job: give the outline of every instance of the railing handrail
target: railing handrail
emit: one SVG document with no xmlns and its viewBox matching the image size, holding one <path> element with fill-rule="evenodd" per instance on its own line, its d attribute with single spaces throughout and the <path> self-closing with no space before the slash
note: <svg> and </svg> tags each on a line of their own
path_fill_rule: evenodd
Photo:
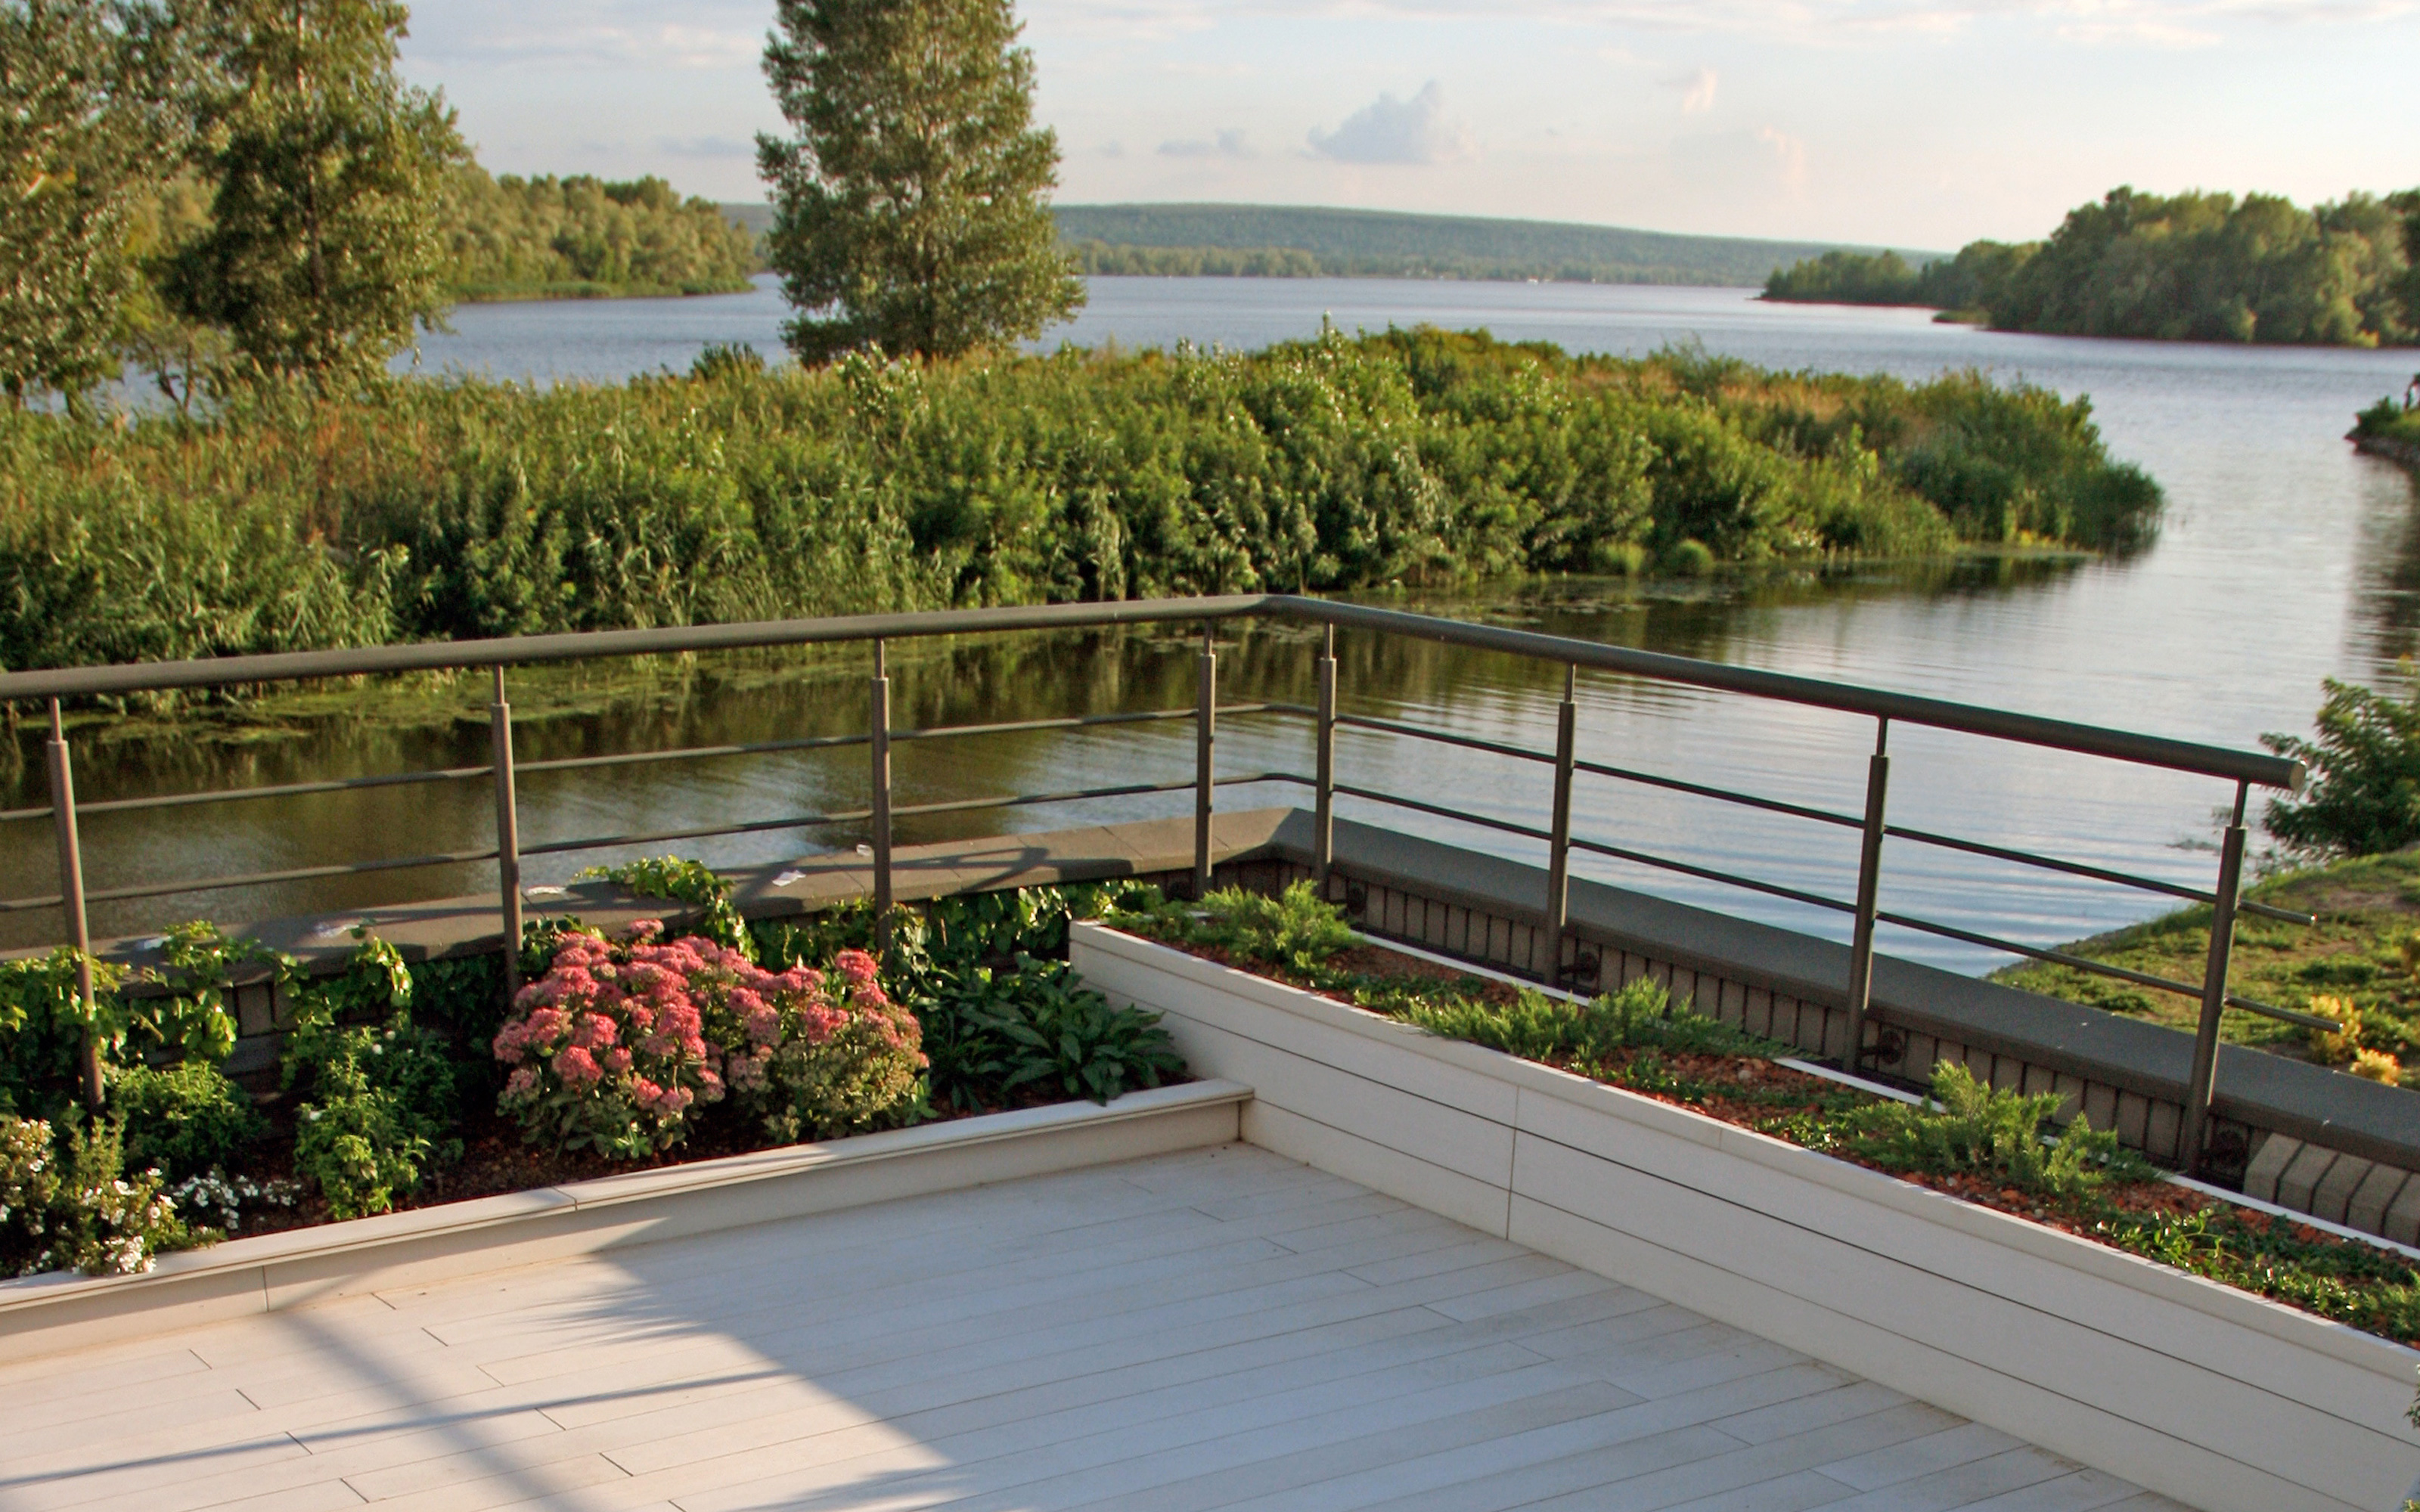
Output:
<svg viewBox="0 0 2420 1512">
<path fill-rule="evenodd" d="M 1538 659 L 2010 741 L 2290 791 L 2301 790 L 2304 765 L 2288 758 L 1793 674 L 1363 605 L 1291 594 L 1238 594 L 1209 597 L 925 611 L 518 637 L 0 673 L 0 702 L 113 695 L 424 671 L 458 670 L 614 657 L 1007 632 L 1212 621 L 1258 616 L 1399 634 Z"/>
</svg>

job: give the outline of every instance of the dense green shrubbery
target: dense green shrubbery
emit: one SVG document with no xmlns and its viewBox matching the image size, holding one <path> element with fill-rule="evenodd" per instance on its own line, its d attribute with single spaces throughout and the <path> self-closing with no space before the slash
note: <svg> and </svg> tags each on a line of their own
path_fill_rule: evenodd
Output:
<svg viewBox="0 0 2420 1512">
<path fill-rule="evenodd" d="M 1641 362 L 1568 358 L 1552 349 L 1424 330 L 1292 344 L 1251 354 L 1057 355 L 917 368 L 850 360 L 818 371 L 722 363 L 715 375 L 538 392 L 481 382 L 403 381 L 358 404 L 247 391 L 209 422 L 145 415 L 118 430 L 33 413 L 0 413 L 0 666 L 21 668 L 880 609 L 1245 591 L 1319 591 L 1509 573 L 1630 570 L 1694 539 L 1726 561 L 1925 554 L 2024 533 L 2086 545 L 2124 544 L 2157 501 L 2147 479 L 2107 459 L 2085 404 L 1964 376 L 1928 384 L 1774 374 L 1677 353 Z"/>
<path fill-rule="evenodd" d="M 235 1171 L 243 1153 L 268 1131 L 251 1095 L 230 1082 L 211 1061 L 192 1060 L 163 1067 L 136 1066 L 113 1075 L 107 1090 L 109 1114 L 124 1121 L 124 1157 L 134 1169 L 158 1168 L 171 1183 L 187 1180 L 213 1170 Z"/>
<path fill-rule="evenodd" d="M 296 1018 L 281 1063 L 285 1085 L 305 1096 L 296 1110 L 295 1170 L 319 1187 L 337 1219 L 381 1212 L 418 1186 L 426 1165 L 461 1157 L 456 1063 L 445 1035 L 411 1021 L 412 976 L 399 955 L 387 942 L 367 938 L 357 948 L 344 974 L 297 990 Z M 358 1023 L 366 1014 L 387 1015 L 381 1025 Z"/>
</svg>

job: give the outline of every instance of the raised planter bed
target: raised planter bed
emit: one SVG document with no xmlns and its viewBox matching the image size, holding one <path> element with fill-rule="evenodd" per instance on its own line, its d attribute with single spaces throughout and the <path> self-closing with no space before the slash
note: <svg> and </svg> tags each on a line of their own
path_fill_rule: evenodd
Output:
<svg viewBox="0 0 2420 1512">
<path fill-rule="evenodd" d="M 1222 1081 L 1199 1081 L 1125 1095 L 1109 1104 L 1062 1103 L 699 1162 L 244 1239 L 163 1257 L 149 1273 L 93 1278 L 59 1273 L 0 1283 L 0 1355 L 20 1358 L 381 1289 L 884 1201 L 1233 1141 L 1249 1088 Z"/>
<path fill-rule="evenodd" d="M 1841 1365 L 2210 1512 L 2393 1512 L 2420 1470 L 2420 1448 L 2405 1420 L 2420 1352 L 2046 1227 L 1615 1088 L 1422 1032 L 1384 1017 L 1100 926 L 1079 925 L 1071 943 L 1076 970 L 1114 1001 L 1159 1011 L 1195 1072 L 1251 1084 L 1241 1124 L 1244 1138 Z"/>
</svg>

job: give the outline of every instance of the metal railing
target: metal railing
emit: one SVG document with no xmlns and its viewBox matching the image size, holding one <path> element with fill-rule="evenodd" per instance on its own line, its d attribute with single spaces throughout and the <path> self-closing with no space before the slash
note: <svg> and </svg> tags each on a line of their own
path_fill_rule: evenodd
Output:
<svg viewBox="0 0 2420 1512">
<path fill-rule="evenodd" d="M 2181 995 L 2201 1005 L 2181 1143 L 2186 1166 L 2199 1166 L 2214 1088 L 2220 1014 L 2231 1007 L 2317 1028 L 2328 1021 L 2232 995 L 2226 988 L 2237 913 L 2310 924 L 2312 918 L 2240 899 L 2250 788 L 2300 789 L 2303 767 L 2281 758 L 1582 640 L 1293 595 L 1233 596 L 852 617 L 522 638 L 0 674 L 0 702 L 48 702 L 50 805 L 0 812 L 0 823 L 51 819 L 58 851 L 59 892 L 0 900 L 0 912 L 59 908 L 67 940 L 89 962 L 87 903 L 495 860 L 503 939 L 521 933 L 523 858 L 776 830 L 864 824 L 872 830 L 873 908 L 884 939 L 894 905 L 892 832 L 903 818 L 1189 791 L 1194 795 L 1193 886 L 1210 886 L 1217 788 L 1281 781 L 1313 790 L 1314 867 L 1324 885 L 1332 869 L 1334 805 L 1339 795 L 1541 841 L 1550 856 L 1540 914 L 1559 953 L 1569 928 L 1570 864 L 1574 851 L 1708 881 L 1850 916 L 1847 1064 L 1863 1057 L 1877 926 L 1886 924 Z M 483 765 L 77 805 L 62 700 L 419 671 L 491 670 L 490 761 Z M 1888 823 L 1889 731 L 1895 721 L 2230 780 L 2235 796 L 2211 890 Z M 866 733 L 516 764 L 506 669 L 550 662 L 867 641 L 873 651 Z M 485 779 L 493 782 L 496 844 L 488 848 L 91 890 L 85 886 L 78 814 L 135 812 L 370 788 Z M 1874 720 L 1862 814 L 1838 812 L 1578 757 L 1577 682 L 1588 670 L 1840 712 Z M 1194 707 L 918 729 L 892 729 L 886 643 L 914 638 L 1158 624 L 1200 624 Z M 2211 905 L 2213 918 L 2202 982 L 2179 981 L 1881 908 L 1878 894 L 1885 843 L 1896 840 Z M 867 808 L 523 845 L 519 835 L 520 776 L 855 747 L 867 748 L 871 799 Z M 1556 664 L 1565 672 L 1552 751 L 1340 710 L 1335 644 L 1339 628 L 1423 639 Z M 1843 900 L 1573 833 L 1573 788 L 1583 776 L 1708 799 L 1859 833 L 1855 896 Z M 1013 733 L 1140 725 L 1188 719 L 1194 727 L 1194 773 L 1189 779 L 906 805 L 893 804 L 890 756 L 894 744 Z M 1345 727 L 1553 767 L 1547 829 L 1338 779 L 1336 735 Z M 1218 702 L 1215 625 L 1250 617 L 1320 627 L 1315 705 Z M 1256 716 L 1306 719 L 1314 733 L 1315 772 L 1217 772 L 1218 720 Z M 508 985 L 518 962 L 504 951 Z"/>
</svg>

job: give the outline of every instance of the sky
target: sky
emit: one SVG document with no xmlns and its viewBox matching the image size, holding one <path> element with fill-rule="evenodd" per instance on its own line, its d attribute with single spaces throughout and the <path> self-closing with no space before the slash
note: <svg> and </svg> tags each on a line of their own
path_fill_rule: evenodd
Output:
<svg viewBox="0 0 2420 1512">
<path fill-rule="evenodd" d="M 2046 235 L 2068 208 L 2121 183 L 2165 193 L 2190 188 L 2284 193 L 2301 203 L 2420 183 L 2420 0 L 1028 0 L 1019 8 L 1037 69 L 1036 116 L 1061 142 L 1061 202 L 1206 201 L 1344 206 L 1591 223 L 1670 231 L 1952 249 L 1980 236 L 2018 240 Z M 408 78 L 445 92 L 483 162 L 494 172 L 663 176 L 682 191 L 728 201 L 762 201 L 752 140 L 783 128 L 758 68 L 772 0 L 417 0 L 403 56 Z"/>
</svg>

